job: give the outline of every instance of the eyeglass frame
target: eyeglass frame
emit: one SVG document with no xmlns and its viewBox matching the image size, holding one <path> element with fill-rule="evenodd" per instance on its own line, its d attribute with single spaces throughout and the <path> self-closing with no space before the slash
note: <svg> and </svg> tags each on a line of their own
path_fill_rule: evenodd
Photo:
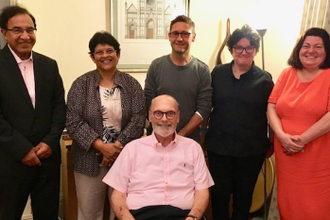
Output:
<svg viewBox="0 0 330 220">
<path fill-rule="evenodd" d="M 118 52 L 118 50 L 116 50 L 109 48 L 110 49 L 99 51 L 89 52 L 90 56 L 92 53 L 93 55 L 102 56 L 105 52 L 105 54 L 110 55 L 114 53 L 114 52 Z M 102 51 L 102 55 L 101 53 Z M 110 51 L 112 52 L 109 52 Z"/>
<path fill-rule="evenodd" d="M 19 35 L 23 35 L 25 31 L 28 34 L 32 35 L 36 33 L 34 32 L 38 30 L 37 29 L 33 27 L 23 28 L 17 27 L 15 27 L 11 29 L 5 28 L 3 28 L 4 30 L 13 32 L 14 34 Z M 28 30 L 31 30 L 32 31 L 30 34 Z M 14 32 L 16 31 L 17 33 Z"/>
<path fill-rule="evenodd" d="M 157 119 L 158 120 L 162 119 L 164 117 L 164 113 L 166 117 L 168 120 L 171 120 L 175 118 L 177 114 L 178 113 L 174 111 L 170 111 L 164 112 L 159 110 L 153 111 L 150 110 L 151 114 L 152 112 L 153 117 Z M 161 117 L 156 117 L 155 114 L 156 113 L 158 112 L 158 113 L 162 113 Z M 169 113 L 174 113 L 173 117 L 170 117 L 169 119 L 168 114 Z"/>
<path fill-rule="evenodd" d="M 235 53 L 239 54 L 243 53 L 244 49 L 247 54 L 252 54 L 254 51 L 255 47 L 250 45 L 250 46 L 245 47 L 239 46 L 238 47 L 242 47 L 241 51 L 239 52 L 236 51 L 237 47 L 237 46 L 234 46 L 233 48 L 235 52 Z M 250 52 L 247 51 L 247 48 L 250 47 L 252 48 L 252 51 Z"/>
<path fill-rule="evenodd" d="M 187 39 L 191 36 L 192 32 L 182 32 L 172 31 L 174 32 L 169 32 L 170 39 L 171 38 L 175 39 L 178 38 L 180 35 L 182 39 Z M 172 36 L 172 34 L 178 35 L 176 36 Z M 183 35 L 184 34 L 186 35 Z"/>
</svg>

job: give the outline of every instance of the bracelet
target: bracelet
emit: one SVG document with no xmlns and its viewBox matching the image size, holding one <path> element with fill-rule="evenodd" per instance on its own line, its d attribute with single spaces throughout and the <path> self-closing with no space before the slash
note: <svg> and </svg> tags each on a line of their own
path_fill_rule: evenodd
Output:
<svg viewBox="0 0 330 220">
<path fill-rule="evenodd" d="M 202 131 L 206 132 L 207 130 L 207 128 L 205 127 L 200 127 L 199 130 Z"/>
<path fill-rule="evenodd" d="M 190 217 L 194 219 L 195 220 L 197 220 L 197 217 L 193 215 L 190 214 L 186 217 Z"/>
</svg>

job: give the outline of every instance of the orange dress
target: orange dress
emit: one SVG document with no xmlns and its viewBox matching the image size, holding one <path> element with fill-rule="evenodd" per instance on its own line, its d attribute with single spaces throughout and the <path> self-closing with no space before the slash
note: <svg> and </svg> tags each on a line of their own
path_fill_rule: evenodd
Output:
<svg viewBox="0 0 330 220">
<path fill-rule="evenodd" d="M 316 139 L 306 145 L 303 153 L 298 153 L 291 156 L 287 156 L 283 152 L 284 149 L 279 141 L 275 136 L 275 148 L 276 170 L 278 189 L 278 204 L 281 220 L 330 220 L 330 131 Z M 282 72 L 269 98 L 269 103 L 276 103 L 276 113 L 280 118 L 284 132 L 294 135 L 300 135 L 325 115 L 330 109 L 330 69 L 325 70 L 318 75 L 315 79 L 309 82 L 300 82 L 295 68 L 289 67 Z"/>
</svg>

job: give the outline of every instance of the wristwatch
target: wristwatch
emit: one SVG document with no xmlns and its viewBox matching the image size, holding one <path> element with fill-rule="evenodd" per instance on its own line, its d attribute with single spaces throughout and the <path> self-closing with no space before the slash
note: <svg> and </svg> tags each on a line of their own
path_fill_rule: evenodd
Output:
<svg viewBox="0 0 330 220">
<path fill-rule="evenodd" d="M 194 219 L 195 220 L 197 220 L 197 217 L 193 215 L 190 214 L 186 217 L 190 217 Z"/>
</svg>

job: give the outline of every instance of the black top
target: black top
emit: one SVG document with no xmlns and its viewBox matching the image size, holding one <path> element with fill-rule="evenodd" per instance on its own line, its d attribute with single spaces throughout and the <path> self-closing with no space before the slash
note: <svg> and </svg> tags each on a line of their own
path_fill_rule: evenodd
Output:
<svg viewBox="0 0 330 220">
<path fill-rule="evenodd" d="M 266 115 L 268 99 L 274 85 L 271 75 L 267 72 L 252 64 L 251 69 L 247 72 L 241 75 L 239 80 L 235 78 L 232 71 L 232 65 L 234 61 L 230 63 L 216 66 L 211 74 L 212 76 L 213 96 L 212 101 L 213 108 L 210 116 L 209 127 L 206 137 L 205 144 L 209 151 L 222 155 L 238 157 L 244 157 L 252 155 L 258 155 L 267 151 L 269 147 L 269 142 L 267 132 L 267 119 Z"/>
</svg>

